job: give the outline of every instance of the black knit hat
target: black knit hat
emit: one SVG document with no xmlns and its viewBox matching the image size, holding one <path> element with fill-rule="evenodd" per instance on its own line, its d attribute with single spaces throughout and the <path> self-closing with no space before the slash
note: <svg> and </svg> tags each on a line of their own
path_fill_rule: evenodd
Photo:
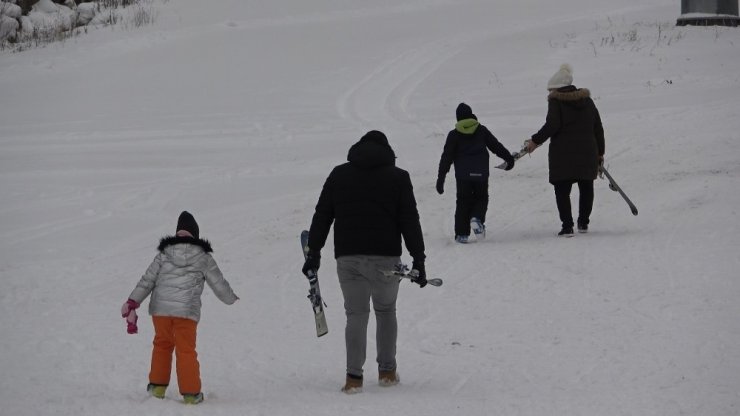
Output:
<svg viewBox="0 0 740 416">
<path fill-rule="evenodd" d="M 184 210 L 180 215 L 178 219 L 177 227 L 177 231 L 183 230 L 189 232 L 195 239 L 199 238 L 199 227 L 192 214 Z"/>
<path fill-rule="evenodd" d="M 457 108 L 456 111 L 456 115 L 457 121 L 463 120 L 466 119 L 476 119 L 477 121 L 477 117 L 474 115 L 470 106 L 464 103 L 460 103 Z"/>
</svg>

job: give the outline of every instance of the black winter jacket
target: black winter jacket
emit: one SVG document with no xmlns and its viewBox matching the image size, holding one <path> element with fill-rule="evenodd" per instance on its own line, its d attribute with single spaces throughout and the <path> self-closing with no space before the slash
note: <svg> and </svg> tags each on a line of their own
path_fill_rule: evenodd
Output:
<svg viewBox="0 0 740 416">
<path fill-rule="evenodd" d="M 438 170 L 438 178 L 444 178 L 454 162 L 456 180 L 485 181 L 489 176 L 489 150 L 508 163 L 514 163 L 513 158 L 510 153 L 484 125 L 480 124 L 476 119 L 465 119 L 457 122 L 455 129 L 449 132 L 445 143 Z"/>
<path fill-rule="evenodd" d="M 605 151 L 604 131 L 598 110 L 590 96 L 589 89 L 578 89 L 573 86 L 567 86 L 551 92 L 548 97 L 548 111 L 545 124 L 537 133 L 532 136 L 532 140 L 539 145 L 551 138 L 548 156 L 549 164 L 549 181 L 552 183 L 565 180 L 595 180 L 598 173 L 598 157 L 603 155 Z"/>
<path fill-rule="evenodd" d="M 420 221 L 409 173 L 395 166 L 395 154 L 385 139 L 377 141 L 366 136 L 349 149 L 348 162 L 335 167 L 326 180 L 317 203 L 310 230 L 308 245 L 312 251 L 318 251 L 324 247 L 330 228 L 334 222 L 334 235 L 335 257 L 354 255 L 402 256 L 401 240 L 402 236 L 408 251 L 415 261 L 424 261 L 425 250 Z"/>
</svg>

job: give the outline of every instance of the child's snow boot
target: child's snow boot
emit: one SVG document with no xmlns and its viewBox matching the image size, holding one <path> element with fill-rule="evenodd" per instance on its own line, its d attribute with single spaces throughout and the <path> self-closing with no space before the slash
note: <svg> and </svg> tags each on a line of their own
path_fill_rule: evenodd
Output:
<svg viewBox="0 0 740 416">
<path fill-rule="evenodd" d="M 474 217 L 472 218 L 471 219 L 471 227 L 477 239 L 485 239 L 486 235 L 485 226 L 478 218 Z"/>
<path fill-rule="evenodd" d="M 204 398 L 203 394 L 202 393 L 199 393 L 195 394 L 183 394 L 183 399 L 185 404 L 189 404 L 194 405 L 203 402 Z"/>
<path fill-rule="evenodd" d="M 161 399 L 165 399 L 165 394 L 167 387 L 167 385 L 161 385 L 149 383 L 147 387 L 147 393 L 148 391 L 151 396 Z"/>
<path fill-rule="evenodd" d="M 455 241 L 459 243 L 465 244 L 468 243 L 469 239 L 469 236 L 467 235 L 456 235 L 455 237 Z"/>
</svg>

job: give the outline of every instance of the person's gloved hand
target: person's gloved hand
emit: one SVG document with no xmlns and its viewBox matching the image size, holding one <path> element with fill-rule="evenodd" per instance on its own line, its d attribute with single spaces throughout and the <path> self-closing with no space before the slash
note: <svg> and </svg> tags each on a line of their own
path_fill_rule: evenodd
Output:
<svg viewBox="0 0 740 416">
<path fill-rule="evenodd" d="M 411 277 L 413 282 L 418 284 L 421 288 L 426 287 L 427 283 L 425 268 L 424 261 L 420 261 L 414 260 L 412 266 L 412 270 L 408 273 Z"/>
<path fill-rule="evenodd" d="M 302 268 L 302 272 L 306 277 L 310 279 L 315 276 L 320 266 L 320 262 L 321 256 L 319 251 L 308 250 L 304 264 Z M 313 271 L 314 272 L 309 275 L 309 271 Z"/>
<path fill-rule="evenodd" d="M 121 309 L 121 314 L 123 318 L 125 318 L 127 325 L 127 334 L 134 334 L 138 333 L 138 327 L 137 325 L 138 317 L 136 313 L 136 309 L 141 305 L 132 299 L 128 299 L 123 305 Z"/>
<path fill-rule="evenodd" d="M 507 171 L 512 170 L 515 164 L 515 159 L 512 157 L 511 159 L 506 161 L 507 165 L 504 170 Z"/>
<path fill-rule="evenodd" d="M 443 176 L 439 176 L 436 183 L 436 188 L 437 192 L 441 195 L 444 193 L 444 185 L 445 177 Z"/>
</svg>

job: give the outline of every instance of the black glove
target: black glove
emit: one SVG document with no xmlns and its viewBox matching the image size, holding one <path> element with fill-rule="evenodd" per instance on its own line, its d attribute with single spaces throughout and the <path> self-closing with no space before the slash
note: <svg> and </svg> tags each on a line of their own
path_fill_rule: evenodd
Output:
<svg viewBox="0 0 740 416">
<path fill-rule="evenodd" d="M 437 192 L 441 195 L 444 193 L 444 185 L 445 177 L 443 176 L 439 176 L 436 183 L 436 188 Z"/>
<path fill-rule="evenodd" d="M 412 265 L 412 269 L 410 273 L 409 273 L 412 278 L 411 280 L 416 283 L 422 288 L 426 286 L 427 282 L 424 261 L 418 261 L 414 260 Z"/>
<path fill-rule="evenodd" d="M 512 157 L 511 159 L 506 161 L 507 165 L 504 170 L 507 171 L 512 170 L 515 164 L 515 159 Z"/>
<path fill-rule="evenodd" d="M 304 264 L 302 268 L 302 273 L 309 279 L 316 275 L 316 274 L 319 269 L 321 256 L 319 251 L 308 250 Z M 313 272 L 309 276 L 309 271 Z"/>
</svg>

